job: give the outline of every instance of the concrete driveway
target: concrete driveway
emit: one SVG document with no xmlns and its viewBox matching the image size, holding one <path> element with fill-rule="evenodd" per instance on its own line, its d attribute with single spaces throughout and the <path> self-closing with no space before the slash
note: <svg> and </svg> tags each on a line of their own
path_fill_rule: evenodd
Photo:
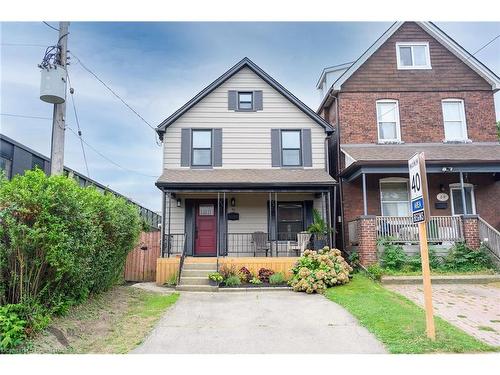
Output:
<svg viewBox="0 0 500 375">
<path fill-rule="evenodd" d="M 385 348 L 375 337 L 364 328 L 344 309 L 320 295 L 309 295 L 287 291 L 270 291 L 268 292 L 232 292 L 206 293 L 184 292 L 174 306 L 166 312 L 150 335 L 141 346 L 134 350 L 134 353 L 320 353 L 386 353 Z"/>
</svg>

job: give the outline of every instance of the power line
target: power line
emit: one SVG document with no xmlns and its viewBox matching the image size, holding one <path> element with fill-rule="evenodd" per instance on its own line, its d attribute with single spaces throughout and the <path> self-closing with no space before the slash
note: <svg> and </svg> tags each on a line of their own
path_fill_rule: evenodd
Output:
<svg viewBox="0 0 500 375">
<path fill-rule="evenodd" d="M 59 29 L 55 27 L 54 27 L 48 23 L 44 21 L 42 21 L 45 25 L 54 30 L 59 32 Z"/>
<path fill-rule="evenodd" d="M 87 160 L 84 146 L 82 138 L 82 134 L 78 116 L 74 99 L 74 90 L 71 84 L 70 75 L 69 77 L 69 72 L 67 72 L 68 81 L 70 88 L 70 93 L 72 105 L 74 112 L 76 123 L 77 123 L 78 133 L 80 140 L 81 147 L 84 161 L 87 173 L 87 174 L 90 178 L 90 175 Z"/>
<path fill-rule="evenodd" d="M 1 46 L 13 46 L 30 47 L 41 47 L 45 48 L 47 47 L 46 45 L 38 44 L 20 43 L 0 43 Z"/>
<path fill-rule="evenodd" d="M 81 66 L 83 68 L 95 78 L 109 91 L 118 99 L 128 108 L 143 122 L 149 127 L 156 133 L 156 128 L 152 125 L 130 105 L 118 94 L 107 84 L 93 71 L 84 64 L 78 56 L 77 56 L 72 52 L 70 52 L 73 57 L 75 57 Z"/>
<path fill-rule="evenodd" d="M 5 113 L 0 113 L 1 116 L 16 117 L 20 118 L 37 119 L 48 120 L 52 120 L 52 118 L 46 117 L 36 116 L 24 115 Z"/>
<path fill-rule="evenodd" d="M 495 41 L 497 39 L 500 37 L 500 34 L 499 34 L 484 45 L 472 54 L 472 56 L 476 55 L 479 52 Z"/>
<path fill-rule="evenodd" d="M 83 139 L 83 137 L 80 137 L 76 131 L 69 126 L 67 124 L 66 128 L 68 129 L 75 135 L 81 139 L 84 144 L 104 159 L 106 160 L 117 167 L 129 172 L 138 174 L 147 177 L 152 177 L 156 178 L 159 176 L 149 175 L 145 174 L 122 166 L 106 156 L 100 152 Z"/>
</svg>

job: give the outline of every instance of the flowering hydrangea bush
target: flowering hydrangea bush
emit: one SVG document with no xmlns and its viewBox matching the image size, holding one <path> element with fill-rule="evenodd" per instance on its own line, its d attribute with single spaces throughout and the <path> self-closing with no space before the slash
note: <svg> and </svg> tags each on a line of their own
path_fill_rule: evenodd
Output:
<svg viewBox="0 0 500 375">
<path fill-rule="evenodd" d="M 349 274 L 353 269 L 344 259 L 341 255 L 340 250 L 326 247 L 318 251 L 305 250 L 303 256 L 301 256 L 292 270 L 293 276 L 290 283 L 294 291 L 302 291 L 308 293 L 323 293 L 329 287 L 342 284 L 349 282 Z"/>
</svg>

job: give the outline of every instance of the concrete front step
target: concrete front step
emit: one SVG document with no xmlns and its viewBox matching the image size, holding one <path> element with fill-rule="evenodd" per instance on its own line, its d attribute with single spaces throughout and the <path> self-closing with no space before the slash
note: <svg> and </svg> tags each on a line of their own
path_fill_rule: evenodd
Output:
<svg viewBox="0 0 500 375">
<path fill-rule="evenodd" d="M 205 276 L 201 277 L 187 277 L 182 274 L 181 273 L 180 284 L 181 285 L 209 285 L 209 281 L 208 277 Z"/>
<path fill-rule="evenodd" d="M 217 264 L 215 263 L 184 263 L 183 266 L 183 270 L 208 270 L 214 273 L 217 269 Z"/>
<path fill-rule="evenodd" d="M 178 285 L 176 288 L 177 291 L 182 291 L 201 292 L 218 292 L 218 288 L 217 286 L 205 285 Z"/>
<path fill-rule="evenodd" d="M 209 269 L 208 270 L 204 269 L 185 269 L 185 267 L 182 271 L 182 276 L 191 277 L 204 277 L 208 278 L 208 275 L 211 273 L 215 272 L 215 270 Z"/>
</svg>

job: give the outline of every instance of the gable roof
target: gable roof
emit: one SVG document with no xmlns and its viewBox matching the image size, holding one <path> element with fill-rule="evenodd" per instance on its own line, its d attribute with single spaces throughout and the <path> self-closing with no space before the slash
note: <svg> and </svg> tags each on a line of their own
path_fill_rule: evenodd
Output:
<svg viewBox="0 0 500 375">
<path fill-rule="evenodd" d="M 190 109 L 219 86 L 239 71 L 245 67 L 247 67 L 299 108 L 304 113 L 319 125 L 323 127 L 328 132 L 332 132 L 333 128 L 330 124 L 301 101 L 247 57 L 245 57 L 210 84 L 201 91 L 189 101 L 158 125 L 156 130 L 161 138 L 168 127 Z"/>
<path fill-rule="evenodd" d="M 427 22 L 416 21 L 415 23 L 418 25 L 474 71 L 484 79 L 492 86 L 492 90 L 500 90 L 500 78 L 493 72 L 460 45 L 432 22 Z M 337 91 L 341 90 L 342 84 L 346 81 L 385 43 L 405 22 L 394 22 L 379 38 L 340 76 L 336 80 L 328 91 Z M 321 109 L 329 95 L 325 95 L 319 108 Z"/>
</svg>

